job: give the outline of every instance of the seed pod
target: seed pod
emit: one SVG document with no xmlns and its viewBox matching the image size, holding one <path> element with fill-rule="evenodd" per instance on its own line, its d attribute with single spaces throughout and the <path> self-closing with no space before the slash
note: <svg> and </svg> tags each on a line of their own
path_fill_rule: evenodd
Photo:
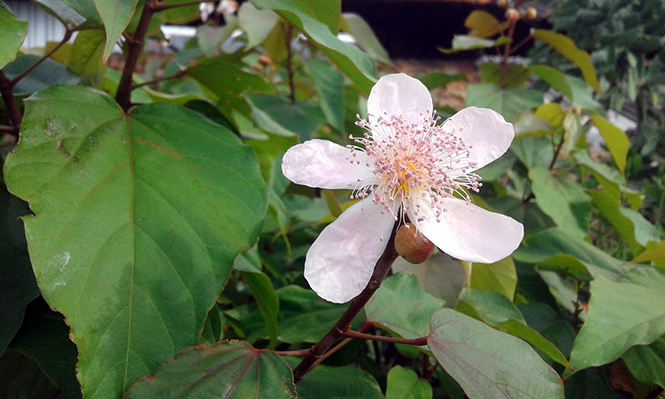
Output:
<svg viewBox="0 0 665 399">
<path fill-rule="evenodd" d="M 498 0 L 497 3 L 498 7 L 502 8 L 506 8 L 508 5 L 508 1 L 506 0 Z"/>
<path fill-rule="evenodd" d="M 506 20 L 512 21 L 516 21 L 519 20 L 520 16 L 520 14 L 517 10 L 513 8 L 510 8 L 506 10 L 505 15 Z"/>
<path fill-rule="evenodd" d="M 537 17 L 537 11 L 535 8 L 531 7 L 529 7 L 526 12 L 526 15 L 527 19 L 531 21 L 536 19 Z"/>
<path fill-rule="evenodd" d="M 397 253 L 410 263 L 415 264 L 419 264 L 424 262 L 430 258 L 434 250 L 434 245 L 419 232 L 418 232 L 413 224 L 409 223 L 401 226 L 396 233 L 395 242 L 395 246 Z"/>
</svg>

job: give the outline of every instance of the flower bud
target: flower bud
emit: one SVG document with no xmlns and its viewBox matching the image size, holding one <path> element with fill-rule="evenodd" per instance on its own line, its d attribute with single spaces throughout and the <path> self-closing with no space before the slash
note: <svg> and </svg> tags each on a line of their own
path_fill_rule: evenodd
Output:
<svg viewBox="0 0 665 399">
<path fill-rule="evenodd" d="M 515 21 L 519 20 L 520 16 L 520 14 L 517 10 L 513 8 L 510 8 L 506 10 L 505 14 L 505 18 L 510 21 Z"/>
<path fill-rule="evenodd" d="M 531 21 L 536 19 L 537 17 L 537 11 L 535 8 L 531 7 L 529 7 L 526 12 L 526 18 Z"/>
<path fill-rule="evenodd" d="M 508 0 L 497 0 L 497 3 L 498 7 L 502 8 L 506 8 L 508 5 Z"/>
<path fill-rule="evenodd" d="M 433 244 L 428 240 L 422 234 L 418 232 L 413 224 L 409 223 L 401 226 L 398 230 L 395 237 L 395 246 L 397 253 L 410 263 L 415 264 L 419 264 L 428 260 L 431 256 L 435 248 Z"/>
</svg>

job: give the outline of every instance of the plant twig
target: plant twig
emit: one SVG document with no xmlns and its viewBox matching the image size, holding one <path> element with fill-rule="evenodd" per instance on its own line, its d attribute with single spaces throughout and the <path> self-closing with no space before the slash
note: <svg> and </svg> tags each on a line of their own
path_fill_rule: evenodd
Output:
<svg viewBox="0 0 665 399">
<path fill-rule="evenodd" d="M 139 22 L 132 41 L 128 41 L 129 48 L 123 71 L 121 77 L 116 94 L 116 100 L 123 110 L 127 111 L 131 105 L 132 77 L 140 54 L 143 48 L 143 44 L 153 12 L 153 8 L 156 7 L 156 0 L 147 0 L 143 8 Z"/>
<path fill-rule="evenodd" d="M 314 368 L 327 359 L 342 348 L 353 340 L 353 338 L 346 338 L 343 340 L 323 355 L 316 359 L 310 368 L 310 370 Z M 367 320 L 361 327 L 358 331 L 363 332 L 370 328 L 373 324 Z"/>
<path fill-rule="evenodd" d="M 342 332 L 342 336 L 355 339 L 362 339 L 375 341 L 418 346 L 422 346 L 427 344 L 427 337 L 422 337 L 414 339 L 398 338 L 368 334 L 356 331 L 348 330 Z"/>
<path fill-rule="evenodd" d="M 138 84 L 133 85 L 131 86 L 131 90 L 133 90 L 146 86 L 165 81 L 177 79 L 182 77 L 186 75 L 188 71 L 184 70 L 181 70 L 176 73 L 172 75 L 164 77 L 160 77 L 153 79 L 155 80 L 148 81 Z"/>
<path fill-rule="evenodd" d="M 16 130 L 8 133 L 18 136 L 18 130 L 20 127 L 22 121 L 22 117 L 19 111 L 13 95 L 11 81 L 7 78 L 2 70 L 0 70 L 0 93 L 10 115 L 11 122 Z"/>
<path fill-rule="evenodd" d="M 391 236 L 383 253 L 376 266 L 368 284 L 362 292 L 352 300 L 351 305 L 335 324 L 329 332 L 311 349 L 311 356 L 307 357 L 298 365 L 294 371 L 294 380 L 297 384 L 315 365 L 316 360 L 322 356 L 343 334 L 353 320 L 360 312 L 378 288 L 388 272 L 393 263 L 398 256 L 394 246 L 394 242 L 397 225 L 397 222 L 392 231 Z"/>
<path fill-rule="evenodd" d="M 65 34 L 62 40 L 52 49 L 46 54 L 24 71 L 18 75 L 13 78 L 10 83 L 13 88 L 17 83 L 31 72 L 43 62 L 52 55 L 65 44 L 70 40 L 74 32 L 73 28 L 69 26 L 66 26 Z"/>
<path fill-rule="evenodd" d="M 548 167 L 548 170 L 552 170 L 555 164 L 564 143 L 565 140 L 563 132 L 560 140 L 558 144 L 553 153 L 553 157 Z M 522 200 L 522 203 L 525 204 L 529 202 L 531 200 L 535 198 L 535 195 L 532 191 L 527 197 Z"/>
<path fill-rule="evenodd" d="M 287 28 L 286 37 L 286 48 L 287 52 L 286 63 L 286 68 L 288 76 L 288 80 L 290 92 L 289 93 L 289 97 L 291 104 L 295 104 L 296 100 L 295 96 L 294 73 L 292 63 L 292 51 L 291 44 L 293 27 L 289 24 Z"/>
<path fill-rule="evenodd" d="M 515 53 L 523 46 L 530 41 L 533 37 L 530 33 L 528 36 L 527 36 L 518 43 L 518 44 L 511 48 L 510 52 L 510 56 L 511 55 Z"/>
<path fill-rule="evenodd" d="M 303 357 L 304 357 L 312 355 L 311 354 L 311 348 L 307 348 L 309 349 L 294 350 L 288 351 L 270 351 L 273 353 L 279 356 Z"/>
<path fill-rule="evenodd" d="M 505 47 L 504 53 L 502 57 L 500 75 L 500 87 L 503 88 L 505 87 L 505 80 L 507 72 L 507 68 L 508 58 L 510 54 L 511 45 L 515 30 L 516 24 L 516 20 L 511 19 L 508 35 L 507 36 L 509 40 L 506 44 Z"/>
<path fill-rule="evenodd" d="M 17 127 L 13 126 L 0 125 L 0 132 L 5 133 L 7 133 L 16 136 L 18 135 L 18 131 L 19 129 Z"/>
<path fill-rule="evenodd" d="M 190 6 L 197 5 L 203 2 L 205 2 L 205 0 L 200 0 L 198 1 L 192 1 L 179 3 L 169 4 L 157 4 L 151 7 L 152 12 L 155 13 L 175 8 L 185 7 Z"/>
</svg>

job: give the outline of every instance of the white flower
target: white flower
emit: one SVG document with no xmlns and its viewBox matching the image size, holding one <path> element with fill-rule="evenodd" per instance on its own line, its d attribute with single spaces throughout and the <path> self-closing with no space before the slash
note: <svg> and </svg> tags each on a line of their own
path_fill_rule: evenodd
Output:
<svg viewBox="0 0 665 399">
<path fill-rule="evenodd" d="M 439 118 L 434 118 L 432 100 L 427 88 L 419 81 L 404 74 L 394 74 L 382 77 L 373 88 L 368 99 L 368 121 L 360 120 L 357 124 L 366 130 L 363 137 L 352 139 L 363 146 L 341 146 L 325 140 L 310 140 L 289 149 L 283 158 L 282 173 L 294 183 L 327 189 L 352 189 L 354 198 L 361 199 L 322 231 L 307 253 L 304 275 L 313 290 L 321 297 L 332 302 L 343 303 L 357 296 L 368 283 L 376 263 L 383 252 L 396 221 L 404 222 L 406 216 L 416 226 L 417 230 L 444 252 L 461 260 L 486 263 L 493 263 L 511 254 L 523 239 L 523 226 L 512 218 L 485 210 L 471 203 L 468 191 L 479 191 L 481 178 L 473 172 L 495 160 L 507 151 L 514 137 L 513 126 L 494 111 L 472 107 L 460 111 L 442 124 L 438 124 Z"/>
</svg>

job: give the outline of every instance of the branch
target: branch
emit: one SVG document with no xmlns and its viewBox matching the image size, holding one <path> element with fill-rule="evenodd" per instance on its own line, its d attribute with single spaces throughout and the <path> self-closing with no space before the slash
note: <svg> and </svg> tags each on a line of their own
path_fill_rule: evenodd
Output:
<svg viewBox="0 0 665 399">
<path fill-rule="evenodd" d="M 164 81 L 172 80 L 180 78 L 186 75 L 188 71 L 184 70 L 181 70 L 176 73 L 172 75 L 164 77 L 160 77 L 153 79 L 155 80 L 145 82 L 131 86 L 131 90 L 134 90 L 139 88 L 157 83 Z"/>
<path fill-rule="evenodd" d="M 0 133 L 7 133 L 11 135 L 17 136 L 18 134 L 19 129 L 17 127 L 13 126 L 0 125 Z"/>
<path fill-rule="evenodd" d="M 332 328 L 311 350 L 311 355 L 307 357 L 298 365 L 294 371 L 294 383 L 300 381 L 312 368 L 316 366 L 316 360 L 322 356 L 343 334 L 353 320 L 360 312 L 378 288 L 396 259 L 398 255 L 395 249 L 394 242 L 397 225 L 396 223 L 383 253 L 376 266 L 368 284 L 362 292 L 356 297 L 352 301 L 349 307 Z"/>
<path fill-rule="evenodd" d="M 11 81 L 7 78 L 2 70 L 0 70 L 0 93 L 10 115 L 11 122 L 16 130 L 8 133 L 12 134 L 18 137 L 18 130 L 20 127 L 22 120 L 22 116 L 19 111 L 13 95 L 12 88 L 13 87 Z"/>
<path fill-rule="evenodd" d="M 18 75 L 13 78 L 10 83 L 12 88 L 22 79 L 26 76 L 53 54 L 71 39 L 71 37 L 74 32 L 73 28 L 69 26 L 66 26 L 65 34 L 63 38 L 57 45 L 41 58 L 36 62 L 24 71 Z"/>
<path fill-rule="evenodd" d="M 311 355 L 311 351 L 312 347 L 307 349 L 296 350 L 286 351 L 270 351 L 273 353 L 279 356 L 283 356 L 302 357 L 306 357 Z"/>
<path fill-rule="evenodd" d="M 339 343 L 323 355 L 316 359 L 310 368 L 310 370 L 314 368 L 327 359 L 342 348 L 353 340 L 353 338 L 346 338 Z M 365 331 L 371 327 L 373 323 L 366 321 L 361 327 L 358 331 L 361 332 Z M 310 354 L 311 356 L 311 351 Z"/>
<path fill-rule="evenodd" d="M 156 7 L 156 0 L 146 0 L 136 31 L 131 41 L 128 41 L 129 45 L 128 53 L 118 88 L 116 94 L 116 100 L 123 110 L 127 111 L 131 105 L 132 77 L 140 54 L 143 48 L 143 44 L 153 12 L 153 8 Z"/>
<path fill-rule="evenodd" d="M 396 338 L 392 337 L 383 336 L 368 334 L 356 331 L 348 330 L 342 332 L 342 336 L 355 339 L 362 339 L 375 341 L 418 346 L 422 346 L 427 344 L 427 337 L 422 337 L 415 339 Z"/>
</svg>

